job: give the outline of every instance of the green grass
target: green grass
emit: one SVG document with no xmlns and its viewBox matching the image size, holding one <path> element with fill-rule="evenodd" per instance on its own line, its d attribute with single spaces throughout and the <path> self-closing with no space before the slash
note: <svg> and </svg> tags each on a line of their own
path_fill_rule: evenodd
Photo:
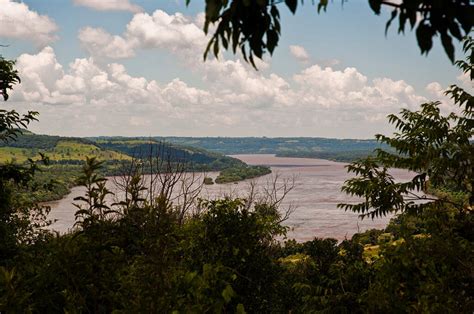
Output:
<svg viewBox="0 0 474 314">
<path fill-rule="evenodd" d="M 87 144 L 68 140 L 63 140 L 58 142 L 53 149 L 38 149 L 30 148 L 8 147 L 0 147 L 0 162 L 3 163 L 9 162 L 22 163 L 26 162 L 29 158 L 36 160 L 40 159 L 39 153 L 43 153 L 52 161 L 66 161 L 71 160 L 78 161 L 82 161 L 86 159 L 86 157 L 95 157 L 99 160 L 105 161 L 108 160 L 131 160 L 132 158 L 128 155 L 110 150 L 105 150 L 91 144 Z"/>
<path fill-rule="evenodd" d="M 32 150 L 31 149 L 12 147 L 0 147 L 0 163 L 5 163 L 9 162 L 22 163 L 26 162 L 28 158 L 34 158 L 34 155 Z"/>
<path fill-rule="evenodd" d="M 87 144 L 71 141 L 59 141 L 54 150 L 50 152 L 46 152 L 46 154 L 50 159 L 55 161 L 66 160 L 84 160 L 88 157 L 95 157 L 99 160 L 131 160 L 130 156 L 117 152 L 109 150 L 103 150 L 96 146 L 91 144 Z"/>
</svg>

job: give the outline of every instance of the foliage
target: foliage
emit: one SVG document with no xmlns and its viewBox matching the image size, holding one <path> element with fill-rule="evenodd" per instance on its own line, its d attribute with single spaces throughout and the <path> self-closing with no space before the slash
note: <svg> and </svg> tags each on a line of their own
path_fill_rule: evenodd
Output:
<svg viewBox="0 0 474 314">
<path fill-rule="evenodd" d="M 376 157 L 358 161 L 347 167 L 358 176 L 348 180 L 343 188 L 346 192 L 363 198 L 363 202 L 356 204 L 340 204 L 341 207 L 373 217 L 394 212 L 403 212 L 388 225 L 385 233 L 370 232 L 353 238 L 364 242 L 366 250 L 373 253 L 367 258 L 376 271 L 367 291 L 368 300 L 378 300 L 367 305 L 370 312 L 449 312 L 468 313 L 474 310 L 474 274 L 474 255 L 473 168 L 473 119 L 474 97 L 461 88 L 453 85 L 446 93 L 461 107 L 461 115 L 453 113 L 446 115 L 441 114 L 438 102 L 424 103 L 419 111 L 402 110 L 400 116 L 390 115 L 389 119 L 399 131 L 392 137 L 377 135 L 378 139 L 394 148 L 397 154 L 379 150 Z M 465 52 L 470 54 L 466 62 L 456 62 L 466 74 L 472 74 L 474 43 L 473 38 L 467 38 L 464 46 Z M 388 172 L 391 167 L 405 168 L 414 172 L 413 180 L 406 182 L 396 182 Z M 428 191 L 435 192 L 433 196 L 422 194 Z"/>
<path fill-rule="evenodd" d="M 0 92 L 4 100 L 7 101 L 9 97 L 8 90 L 12 90 L 14 85 L 20 83 L 20 78 L 17 71 L 14 67 L 15 61 L 11 60 L 7 60 L 0 56 Z M 4 122 L 4 118 L 0 120 L 0 121 Z M 15 120 L 12 121 L 15 122 Z"/>
<path fill-rule="evenodd" d="M 10 262 L 22 245 L 31 243 L 36 241 L 43 236 L 43 232 L 40 228 L 49 224 L 45 219 L 48 212 L 48 208 L 44 208 L 34 203 L 25 202 L 20 196 L 16 189 L 27 187 L 38 169 L 38 164 L 29 159 L 26 165 L 21 166 L 10 163 L 0 165 L 0 267 Z M 16 138 L 20 132 L 19 127 L 25 127 L 31 122 L 36 120 L 37 112 L 29 112 L 23 116 L 14 111 L 10 111 L 0 110 L 0 141 L 6 143 Z M 14 62 L 0 58 L 0 88 L 5 102 L 8 98 L 8 92 L 15 84 L 20 82 L 17 72 L 14 68 Z M 4 278 L 12 278 L 5 274 Z"/>
<path fill-rule="evenodd" d="M 240 181 L 242 180 L 254 178 L 271 173 L 270 167 L 260 166 L 245 166 L 243 167 L 238 167 L 228 168 L 221 171 L 219 175 L 214 181 L 219 184 L 222 183 L 227 183 Z"/>
<path fill-rule="evenodd" d="M 386 33 L 394 19 L 398 16 L 399 22 L 398 33 L 404 33 L 408 21 L 412 31 L 416 26 L 416 36 L 418 44 L 422 54 L 429 52 L 433 45 L 433 37 L 440 36 L 441 43 L 447 55 L 452 63 L 455 60 L 454 55 L 455 48 L 452 42 L 452 38 L 462 41 L 464 36 L 468 35 L 472 29 L 474 18 L 474 8 L 470 0 L 446 1 L 414 1 L 404 0 L 399 3 L 393 3 L 381 0 L 369 0 L 370 6 L 376 15 L 381 13 L 382 4 L 393 8 L 390 18 L 386 25 Z"/>
<path fill-rule="evenodd" d="M 127 138 L 122 137 L 118 138 L 111 138 L 101 137 L 99 138 L 92 138 L 99 146 L 106 149 L 113 150 L 126 154 L 135 158 L 146 159 L 151 155 L 159 152 L 163 157 L 169 158 L 176 162 L 185 162 L 190 171 L 219 171 L 226 168 L 246 165 L 243 162 L 237 159 L 222 155 L 219 153 L 213 153 L 201 148 L 197 148 L 192 145 L 182 145 L 171 143 L 165 139 Z"/>
<path fill-rule="evenodd" d="M 204 184 L 206 185 L 210 185 L 214 184 L 214 182 L 212 178 L 210 177 L 205 177 L 203 181 Z"/>
<path fill-rule="evenodd" d="M 443 205 L 436 205 L 417 215 L 402 214 L 396 220 L 392 221 L 387 229 L 392 235 L 392 240 L 385 242 L 379 241 L 380 246 L 379 257 L 373 264 L 377 271 L 368 290 L 368 297 L 379 301 L 370 304 L 371 312 L 381 312 L 390 311 L 405 312 L 409 311 L 420 312 L 447 312 L 470 313 L 474 308 L 473 295 L 474 279 L 472 271 L 474 266 L 473 245 L 474 236 L 473 231 L 473 215 L 451 211 Z"/>
<path fill-rule="evenodd" d="M 389 120 L 400 132 L 391 137 L 380 135 L 376 136 L 378 140 L 392 147 L 396 153 L 387 152 L 381 149 L 377 149 L 377 157 L 358 161 L 348 166 L 348 171 L 354 173 L 358 176 L 348 180 L 343 188 L 349 194 L 361 197 L 365 200 L 358 204 L 341 204 L 340 207 L 372 217 L 383 216 L 391 212 L 418 211 L 430 206 L 440 204 L 448 204 L 455 207 L 460 211 L 471 211 L 474 203 L 474 146 L 471 140 L 474 135 L 474 97 L 461 88 L 454 85 L 446 92 L 462 110 L 460 115 L 453 112 L 446 116 L 441 113 L 439 101 L 422 104 L 420 110 L 414 112 L 404 108 L 399 115 L 389 115 Z M 460 192 L 466 195 L 467 202 L 461 201 L 454 202 L 452 198 L 444 197 L 433 198 L 419 193 L 427 190 L 428 179 L 432 187 L 446 187 L 455 192 Z M 390 167 L 408 169 L 416 174 L 410 182 L 396 182 L 389 172 Z M 468 38 L 464 46 L 467 53 L 474 50 L 473 38 Z M 472 60 L 471 67 L 464 67 L 466 73 L 472 70 Z"/>
<path fill-rule="evenodd" d="M 74 198 L 74 201 L 79 201 L 84 204 L 74 204 L 78 209 L 75 214 L 77 223 L 84 229 L 101 221 L 106 220 L 106 216 L 112 212 L 106 202 L 106 197 L 113 193 L 109 190 L 108 190 L 105 184 L 107 180 L 97 173 L 101 166 L 101 163 L 95 157 L 89 158 L 87 157 L 83 170 L 83 174 L 77 179 L 77 183 L 86 189 L 85 196 L 81 196 Z"/>
<path fill-rule="evenodd" d="M 217 59 L 221 47 L 227 50 L 232 49 L 234 55 L 239 48 L 245 61 L 249 62 L 256 68 L 254 56 L 261 59 L 266 52 L 272 54 L 278 44 L 281 33 L 280 16 L 278 4 L 284 2 L 291 13 L 295 14 L 299 1 L 295 0 L 224 0 L 206 0 L 204 32 L 208 34 L 210 24 L 217 24 L 204 53 L 204 60 L 211 50 Z M 474 8 L 470 0 L 441 1 L 423 0 L 414 1 L 410 0 L 404 0 L 397 2 L 378 0 L 369 0 L 369 5 L 375 14 L 380 14 L 383 7 L 393 8 L 391 16 L 386 25 L 386 32 L 398 14 L 399 20 L 398 32 L 403 34 L 408 20 L 412 30 L 416 27 L 416 38 L 422 54 L 431 51 L 433 37 L 440 36 L 442 44 L 449 59 L 454 63 L 454 46 L 451 41 L 453 37 L 460 41 L 471 31 L 474 19 Z M 318 14 L 322 9 L 326 11 L 329 0 L 316 1 Z"/>
</svg>

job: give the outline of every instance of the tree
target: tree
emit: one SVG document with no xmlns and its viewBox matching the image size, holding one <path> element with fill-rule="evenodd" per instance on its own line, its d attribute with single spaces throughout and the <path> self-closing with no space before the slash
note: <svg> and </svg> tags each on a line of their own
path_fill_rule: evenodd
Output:
<svg viewBox="0 0 474 314">
<path fill-rule="evenodd" d="M 392 212 L 417 211 L 429 206 L 448 204 L 464 212 L 472 211 L 474 203 L 474 147 L 472 140 L 474 133 L 474 96 L 455 84 L 446 92 L 462 110 L 461 115 L 454 113 L 445 116 L 440 113 L 439 102 L 430 102 L 421 105 L 421 110 L 415 111 L 403 109 L 399 115 L 389 115 L 389 120 L 399 131 L 392 137 L 379 134 L 375 138 L 395 149 L 395 154 L 381 149 L 376 150 L 376 157 L 360 160 L 348 166 L 348 171 L 354 173 L 358 176 L 348 180 L 342 189 L 349 194 L 361 197 L 365 200 L 358 204 L 339 204 L 342 208 L 373 217 L 382 216 Z M 474 73 L 474 40 L 470 37 L 465 40 L 463 49 L 468 56 L 466 61 L 457 61 L 457 65 L 473 79 Z M 446 188 L 451 191 L 461 193 L 466 197 L 455 200 L 449 195 L 433 197 L 419 193 L 427 191 L 429 184 L 435 188 Z M 396 182 L 389 172 L 389 168 L 403 168 L 417 173 L 412 180 L 405 182 Z"/>
<path fill-rule="evenodd" d="M 31 240 L 32 235 L 38 227 L 43 226 L 41 220 L 45 220 L 45 213 L 41 207 L 34 204 L 20 204 L 16 198 L 16 192 L 19 187 L 26 187 L 32 179 L 35 173 L 38 169 L 37 163 L 30 159 L 28 164 L 25 166 L 16 165 L 11 163 L 4 164 L 0 164 L 0 240 L 0 264 L 3 264 L 7 259 L 12 257 L 12 253 L 16 250 L 19 243 Z M 35 120 L 38 114 L 31 111 L 24 115 L 21 115 L 14 110 L 8 111 L 0 109 L 0 141 L 7 142 L 15 139 L 21 131 L 21 128 L 26 128 L 28 124 Z M 17 72 L 14 68 L 14 61 L 6 60 L 0 56 L 0 92 L 5 101 L 9 98 L 8 92 L 12 89 L 14 85 L 21 82 Z M 38 217 L 39 221 L 35 221 Z"/>
<path fill-rule="evenodd" d="M 280 14 L 278 4 L 284 2 L 289 10 L 294 14 L 298 7 L 298 0 L 206 0 L 204 32 L 208 33 L 210 24 L 218 24 L 204 53 L 204 60 L 211 50 L 217 58 L 221 47 L 232 50 L 235 54 L 239 48 L 244 59 L 255 67 L 254 56 L 261 59 L 266 52 L 272 54 L 278 44 L 281 33 Z M 404 33 L 408 21 L 411 29 L 416 28 L 416 38 L 422 54 L 426 54 L 431 50 L 434 36 L 440 36 L 441 42 L 449 59 L 454 63 L 454 46 L 452 42 L 453 37 L 459 41 L 472 30 L 474 22 L 474 6 L 470 0 L 404 0 L 400 1 L 368 0 L 370 7 L 376 15 L 380 14 L 383 7 L 392 9 L 391 16 L 386 25 L 386 32 L 397 15 L 399 20 L 398 33 Z M 329 0 L 319 0 L 316 11 L 326 10 Z"/>
</svg>

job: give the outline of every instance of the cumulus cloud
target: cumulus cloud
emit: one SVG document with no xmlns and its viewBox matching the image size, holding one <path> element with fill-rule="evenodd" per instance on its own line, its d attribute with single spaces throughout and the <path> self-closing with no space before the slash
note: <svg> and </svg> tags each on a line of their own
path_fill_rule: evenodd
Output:
<svg viewBox="0 0 474 314">
<path fill-rule="evenodd" d="M 74 0 L 74 4 L 91 8 L 95 10 L 102 11 L 129 11 L 135 13 L 141 12 L 143 10 L 140 6 L 133 4 L 128 0 Z"/>
<path fill-rule="evenodd" d="M 436 82 L 432 82 L 428 84 L 425 89 L 431 95 L 437 97 L 442 97 L 446 96 L 444 94 L 445 90 L 440 83 Z"/>
<path fill-rule="evenodd" d="M 304 47 L 296 45 L 291 45 L 289 46 L 290 52 L 297 60 L 298 60 L 302 62 L 308 62 L 310 58 L 309 54 L 307 52 Z"/>
<path fill-rule="evenodd" d="M 119 36 L 113 36 L 101 28 L 85 27 L 79 31 L 79 39 L 83 47 L 93 56 L 105 56 L 114 59 L 129 58 L 135 55 L 133 48 L 133 42 L 128 41 Z"/>
<path fill-rule="evenodd" d="M 418 95 L 413 87 L 403 81 L 397 81 L 386 78 L 370 79 L 356 69 L 351 67 L 341 70 L 315 65 L 310 66 L 288 79 L 271 72 L 266 74 L 252 70 L 248 65 L 238 60 L 209 60 L 205 66 L 196 67 L 202 77 L 202 87 L 193 86 L 178 78 L 164 83 L 129 74 L 124 66 L 118 63 L 97 63 L 93 57 L 77 59 L 65 66 L 59 63 L 52 47 L 47 47 L 36 54 L 23 54 L 18 59 L 18 65 L 23 81 L 12 95 L 11 104 L 19 108 L 39 110 L 41 115 L 38 131 L 71 135 L 136 135 L 159 134 L 192 135 L 256 135 L 281 136 L 296 135 L 311 136 L 366 137 L 387 129 L 386 114 L 398 111 L 402 107 L 415 108 L 426 99 Z"/>
<path fill-rule="evenodd" d="M 26 4 L 12 1 L 10 0 L 0 0 L 0 37 L 22 39 L 31 41 L 40 46 L 44 46 L 58 38 L 55 34 L 58 28 L 54 21 L 47 16 L 38 14 L 37 12 L 30 10 Z"/>
<path fill-rule="evenodd" d="M 181 56 L 190 57 L 200 56 L 206 43 L 206 39 L 204 33 L 200 27 L 196 24 L 200 18 L 197 16 L 196 21 L 187 17 L 180 13 L 170 15 L 163 11 L 157 10 L 153 14 L 143 13 L 135 14 L 128 24 L 124 33 L 120 35 L 112 35 L 102 29 L 87 27 L 80 30 L 79 34 L 79 38 L 83 47 L 95 57 L 104 57 L 114 59 L 126 58 L 134 55 L 136 49 L 150 49 L 159 48 L 166 49 L 173 52 L 178 52 Z"/>
<path fill-rule="evenodd" d="M 424 88 L 428 93 L 429 101 L 440 101 L 439 107 L 442 113 L 446 115 L 452 112 L 456 113 L 456 114 L 460 115 L 462 111 L 462 108 L 454 104 L 453 100 L 451 99 L 450 95 L 446 95 L 446 91 L 450 88 L 447 86 L 443 87 L 439 82 L 431 82 Z M 457 78 L 461 81 L 461 87 L 469 88 L 467 84 L 462 75 Z"/>
<path fill-rule="evenodd" d="M 467 88 L 474 88 L 474 80 L 471 80 L 470 75 L 467 73 L 461 73 L 457 78 L 459 82 L 460 82 L 462 87 Z"/>
</svg>

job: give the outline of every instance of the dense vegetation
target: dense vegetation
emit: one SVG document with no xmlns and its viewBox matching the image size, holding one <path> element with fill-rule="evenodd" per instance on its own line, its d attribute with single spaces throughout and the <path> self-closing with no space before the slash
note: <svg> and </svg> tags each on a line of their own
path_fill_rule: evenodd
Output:
<svg viewBox="0 0 474 314">
<path fill-rule="evenodd" d="M 229 168 L 222 170 L 214 182 L 219 183 L 225 183 L 241 181 L 241 180 L 254 178 L 271 173 L 271 171 L 268 167 L 260 166 L 245 166 L 241 167 L 237 167 Z"/>
<path fill-rule="evenodd" d="M 208 151 L 204 149 L 193 147 L 189 145 L 179 145 L 161 140 L 141 138 L 110 138 L 101 137 L 97 138 L 90 138 L 98 145 L 104 149 L 117 151 L 136 158 L 146 158 L 151 155 L 159 154 L 166 158 L 170 158 L 178 162 L 185 162 L 191 170 L 198 171 L 219 171 L 228 168 L 245 166 L 245 163 L 237 159 L 222 155 L 223 154 Z"/>
</svg>

